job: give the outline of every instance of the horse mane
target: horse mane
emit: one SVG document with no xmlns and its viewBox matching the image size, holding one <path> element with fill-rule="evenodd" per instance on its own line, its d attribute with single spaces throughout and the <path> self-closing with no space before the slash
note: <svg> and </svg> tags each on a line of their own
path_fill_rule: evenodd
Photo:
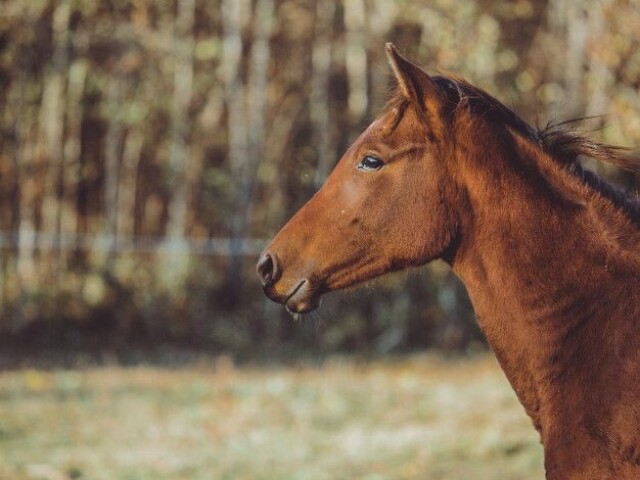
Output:
<svg viewBox="0 0 640 480">
<path fill-rule="evenodd" d="M 621 169 L 633 172 L 640 173 L 640 160 L 636 157 L 629 155 L 630 149 L 599 142 L 585 136 L 575 130 L 568 129 L 564 126 L 571 122 L 549 123 L 537 132 L 543 149 L 554 160 L 561 163 L 585 185 L 608 198 L 625 213 L 640 225 L 640 196 L 620 187 L 609 183 L 593 172 L 583 168 L 578 157 L 583 156 L 607 163 Z"/>
<path fill-rule="evenodd" d="M 640 223 L 640 196 L 633 194 L 620 187 L 612 185 L 596 174 L 583 168 L 580 162 L 580 157 L 586 157 L 612 165 L 618 168 L 640 174 L 640 157 L 630 155 L 630 149 L 612 145 L 594 140 L 568 126 L 586 119 L 582 118 L 560 122 L 550 122 L 541 128 L 534 128 L 517 115 L 512 109 L 485 91 L 473 85 L 459 76 L 442 74 L 433 78 L 442 91 L 453 112 L 464 109 L 474 116 L 483 118 L 494 123 L 499 123 L 518 133 L 538 147 L 560 166 L 570 172 L 583 184 L 612 201 L 634 220 Z M 402 109 L 408 104 L 399 89 L 394 88 L 384 110 L 393 108 Z"/>
</svg>

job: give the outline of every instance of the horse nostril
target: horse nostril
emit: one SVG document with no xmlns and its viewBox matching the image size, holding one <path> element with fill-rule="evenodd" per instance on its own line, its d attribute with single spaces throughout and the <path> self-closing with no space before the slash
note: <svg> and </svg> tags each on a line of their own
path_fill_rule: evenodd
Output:
<svg viewBox="0 0 640 480">
<path fill-rule="evenodd" d="M 268 286 L 273 284 L 277 282 L 280 274 L 277 264 L 272 256 L 268 253 L 264 252 L 259 259 L 257 265 L 257 272 L 263 286 Z"/>
</svg>

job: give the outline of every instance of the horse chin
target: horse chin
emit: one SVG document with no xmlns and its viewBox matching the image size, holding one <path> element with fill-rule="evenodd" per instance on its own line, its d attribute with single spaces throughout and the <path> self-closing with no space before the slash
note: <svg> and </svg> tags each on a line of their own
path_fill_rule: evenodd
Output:
<svg viewBox="0 0 640 480">
<path fill-rule="evenodd" d="M 320 305 L 321 295 L 313 287 L 310 281 L 304 278 L 296 287 L 287 299 L 285 303 L 286 308 L 290 313 L 297 314 L 301 314 L 308 313 L 316 309 Z"/>
</svg>

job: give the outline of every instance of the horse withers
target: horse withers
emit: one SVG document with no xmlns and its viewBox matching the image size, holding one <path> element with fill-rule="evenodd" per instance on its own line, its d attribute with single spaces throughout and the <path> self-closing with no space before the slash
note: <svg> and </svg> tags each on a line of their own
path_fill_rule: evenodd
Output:
<svg viewBox="0 0 640 480">
<path fill-rule="evenodd" d="M 578 157 L 584 155 L 625 168 L 640 169 L 638 162 L 618 149 L 553 126 L 535 130 L 499 101 L 461 79 L 430 75 L 406 59 L 389 43 L 386 51 L 398 85 L 384 111 L 349 148 L 321 188 L 280 231 L 259 258 L 257 270 L 267 296 L 299 314 L 316 309 L 322 294 L 366 281 L 385 273 L 443 258 L 467 287 L 479 324 L 526 411 L 541 436 L 548 480 L 640 480 L 640 204 L 579 166 Z"/>
</svg>

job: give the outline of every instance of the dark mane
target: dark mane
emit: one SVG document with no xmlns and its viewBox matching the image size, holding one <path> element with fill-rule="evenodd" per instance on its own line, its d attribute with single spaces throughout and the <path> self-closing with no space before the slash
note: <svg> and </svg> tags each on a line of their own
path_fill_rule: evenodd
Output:
<svg viewBox="0 0 640 480">
<path fill-rule="evenodd" d="M 640 197 L 621 188 L 610 184 L 594 173 L 584 169 L 580 163 L 580 157 L 586 157 L 607 163 L 625 170 L 640 173 L 640 158 L 629 154 L 629 149 L 596 141 L 567 126 L 575 121 L 555 123 L 550 122 L 542 128 L 534 128 L 524 121 L 511 109 L 488 93 L 463 79 L 452 75 L 442 75 L 432 78 L 440 87 L 452 107 L 452 112 L 464 109 L 475 116 L 479 116 L 489 121 L 501 124 L 515 131 L 539 147 L 560 165 L 575 175 L 581 182 L 609 199 L 635 221 L 640 223 Z M 407 101 L 398 89 L 393 89 L 385 110 L 406 107 Z"/>
<path fill-rule="evenodd" d="M 629 149 L 598 142 L 575 131 L 564 128 L 562 123 L 558 124 L 549 123 L 538 132 L 541 144 L 544 150 L 555 160 L 561 162 L 585 184 L 610 199 L 628 215 L 640 225 L 640 196 L 627 190 L 609 183 L 594 173 L 583 168 L 579 161 L 580 155 L 610 164 L 622 169 L 634 172 L 640 172 L 640 163 L 638 158 L 629 155 Z"/>
</svg>

